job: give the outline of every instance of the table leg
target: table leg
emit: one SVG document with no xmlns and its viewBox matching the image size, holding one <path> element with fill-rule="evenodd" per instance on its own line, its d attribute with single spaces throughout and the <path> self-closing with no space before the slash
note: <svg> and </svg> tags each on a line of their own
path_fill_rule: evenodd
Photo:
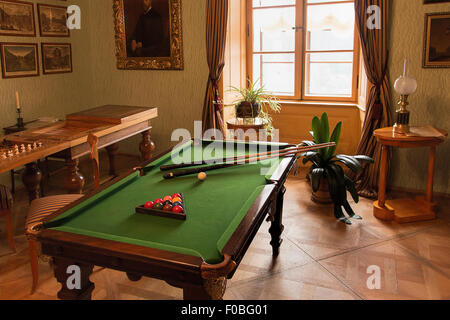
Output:
<svg viewBox="0 0 450 320">
<path fill-rule="evenodd" d="M 25 186 L 29 194 L 29 200 L 30 202 L 38 198 L 39 198 L 40 182 L 41 184 L 42 177 L 42 173 L 36 163 L 29 163 L 31 164 L 27 164 L 24 172 L 22 178 L 23 183 Z"/>
<path fill-rule="evenodd" d="M 53 261 L 54 269 L 54 273 L 57 280 L 62 286 L 60 291 L 58 293 L 58 298 L 62 300 L 91 300 L 93 289 L 94 291 L 95 285 L 89 279 L 93 271 L 93 265 L 81 263 L 68 259 L 62 258 L 54 258 Z"/>
<path fill-rule="evenodd" d="M 221 279 L 204 280 L 203 285 L 196 285 L 188 284 L 183 287 L 183 296 L 184 300 L 222 300 L 226 290 L 227 280 L 226 278 L 219 278 Z"/>
<path fill-rule="evenodd" d="M 151 130 L 148 130 L 142 133 L 143 139 L 140 145 L 140 150 L 142 157 L 144 161 L 150 160 L 152 156 L 152 153 L 155 149 L 155 145 L 153 141 L 151 141 Z"/>
<path fill-rule="evenodd" d="M 432 146 L 430 149 L 428 168 L 427 188 L 426 199 L 429 203 L 433 203 L 433 185 L 434 181 L 435 163 L 436 147 Z"/>
<path fill-rule="evenodd" d="M 79 172 L 78 165 L 80 160 L 76 159 L 66 158 L 66 166 L 68 170 L 68 173 L 65 184 L 65 187 L 68 192 L 72 194 L 81 194 L 85 183 L 85 179 L 84 178 Z"/>
<path fill-rule="evenodd" d="M 284 230 L 284 227 L 282 223 L 283 208 L 284 202 L 284 196 L 287 189 L 283 186 L 279 192 L 277 198 L 276 211 L 272 219 L 271 226 L 269 230 L 271 235 L 272 239 L 270 243 L 272 247 L 273 251 L 273 256 L 277 257 L 280 251 L 279 249 L 282 243 L 281 235 Z"/>
<path fill-rule="evenodd" d="M 374 204 L 374 216 L 379 219 L 389 221 L 393 220 L 395 218 L 394 214 L 395 212 L 393 208 L 389 207 L 386 203 L 386 191 L 387 171 L 387 167 L 389 147 L 385 145 L 382 145 L 382 149 L 379 180 L 378 200 Z"/>
<path fill-rule="evenodd" d="M 116 168 L 115 157 L 118 153 L 119 148 L 119 144 L 117 143 L 115 143 L 105 148 L 106 149 L 108 154 L 109 160 L 109 175 L 114 176 L 116 176 Z"/>
</svg>

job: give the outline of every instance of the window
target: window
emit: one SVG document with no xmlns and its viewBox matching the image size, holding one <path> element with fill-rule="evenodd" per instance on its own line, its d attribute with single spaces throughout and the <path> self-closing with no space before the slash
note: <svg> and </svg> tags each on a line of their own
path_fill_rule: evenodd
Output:
<svg viewBox="0 0 450 320">
<path fill-rule="evenodd" d="M 261 84 L 269 91 L 283 99 L 314 100 L 355 101 L 357 97 L 357 87 L 359 55 L 359 49 L 357 40 L 355 36 L 355 18 L 353 1 L 318 0 L 247 0 L 248 39 L 247 44 L 247 54 L 248 78 Z"/>
</svg>

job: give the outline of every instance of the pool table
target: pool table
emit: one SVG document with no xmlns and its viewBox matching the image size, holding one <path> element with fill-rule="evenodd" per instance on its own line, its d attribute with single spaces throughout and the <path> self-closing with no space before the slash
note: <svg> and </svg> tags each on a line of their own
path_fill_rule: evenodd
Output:
<svg viewBox="0 0 450 320">
<path fill-rule="evenodd" d="M 270 232 L 273 255 L 277 256 L 281 245 L 283 200 L 285 191 L 284 183 L 296 162 L 296 157 L 277 158 L 208 172 L 206 181 L 199 181 L 196 175 L 186 176 L 165 180 L 160 169 L 162 165 L 191 161 L 207 160 L 291 147 L 286 144 L 255 142 L 193 140 L 181 144 L 119 177 L 52 215 L 36 228 L 36 236 L 42 247 L 43 254 L 52 257 L 55 277 L 63 285 L 57 296 L 62 299 L 90 299 L 95 285 L 89 279 L 95 265 L 125 272 L 131 281 L 138 281 L 144 276 L 163 280 L 173 286 L 183 289 L 184 299 L 192 300 L 221 299 L 225 292 L 227 279 L 231 279 L 265 218 L 271 222 Z M 136 213 L 136 207 L 155 199 L 181 192 L 184 198 L 187 217 L 185 221 Z M 76 264 L 81 272 L 81 288 L 71 290 L 67 287 L 68 267 Z"/>
</svg>

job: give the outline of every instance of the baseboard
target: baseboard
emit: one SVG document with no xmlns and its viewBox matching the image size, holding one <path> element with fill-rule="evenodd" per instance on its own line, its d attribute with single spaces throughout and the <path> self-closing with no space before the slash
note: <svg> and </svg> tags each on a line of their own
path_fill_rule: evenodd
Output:
<svg viewBox="0 0 450 320">
<path fill-rule="evenodd" d="M 423 195 L 425 194 L 425 190 L 419 190 L 410 188 L 398 187 L 394 187 L 388 187 L 388 191 L 389 193 L 393 192 L 408 193 L 415 195 Z M 434 197 L 450 199 L 450 194 L 446 193 L 434 192 L 433 195 Z"/>
</svg>

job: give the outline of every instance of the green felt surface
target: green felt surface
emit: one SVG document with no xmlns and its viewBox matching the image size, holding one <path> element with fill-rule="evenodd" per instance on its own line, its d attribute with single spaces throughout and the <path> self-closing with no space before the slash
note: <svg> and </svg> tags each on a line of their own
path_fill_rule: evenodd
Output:
<svg viewBox="0 0 450 320">
<path fill-rule="evenodd" d="M 159 249 L 202 257 L 207 263 L 217 263 L 223 260 L 221 251 L 253 203 L 262 191 L 268 180 L 280 162 L 280 158 L 262 162 L 208 172 L 208 179 L 204 182 L 198 181 L 196 176 L 187 176 L 165 181 L 158 166 L 174 163 L 170 153 L 146 168 L 147 172 L 142 178 L 136 173 L 131 175 L 46 224 L 46 228 Z M 188 220 L 183 221 L 135 213 L 135 207 L 148 201 L 183 192 Z M 212 159 L 222 156 L 223 148 L 212 150 L 208 145 L 194 146 L 191 141 L 175 150 L 180 152 L 177 158 L 190 159 Z M 242 150 L 231 150 L 225 155 L 253 153 L 258 150 L 239 148 Z"/>
</svg>

